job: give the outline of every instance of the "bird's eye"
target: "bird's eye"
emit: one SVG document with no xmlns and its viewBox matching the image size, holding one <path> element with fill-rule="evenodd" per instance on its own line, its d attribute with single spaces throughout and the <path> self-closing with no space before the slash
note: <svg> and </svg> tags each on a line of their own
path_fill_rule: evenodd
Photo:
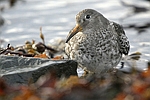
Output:
<svg viewBox="0 0 150 100">
<path fill-rule="evenodd" d="M 90 19 L 92 17 L 90 15 L 86 15 L 85 17 L 86 19 Z"/>
</svg>

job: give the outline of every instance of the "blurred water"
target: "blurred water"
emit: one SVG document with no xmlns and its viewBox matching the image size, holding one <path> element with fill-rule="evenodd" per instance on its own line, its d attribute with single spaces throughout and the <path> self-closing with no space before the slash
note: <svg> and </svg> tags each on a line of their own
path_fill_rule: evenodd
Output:
<svg viewBox="0 0 150 100">
<path fill-rule="evenodd" d="M 121 4 L 119 0 L 25 0 L 25 2 L 18 2 L 15 6 L 10 9 L 6 9 L 2 14 L 6 21 L 4 26 L 2 27 L 0 35 L 0 39 L 5 39 L 7 42 L 1 46 L 5 47 L 9 43 L 14 46 L 24 44 L 24 42 L 28 40 L 30 41 L 33 39 L 37 41 L 37 42 L 41 41 L 40 37 L 39 36 L 39 29 L 42 25 L 42 30 L 47 44 L 56 38 L 63 38 L 65 39 L 68 33 L 72 28 L 75 24 L 75 15 L 80 11 L 86 8 L 90 8 L 95 9 L 100 12 L 106 17 L 110 20 L 117 22 L 123 25 L 124 26 L 128 24 L 135 23 L 133 24 L 141 25 L 147 22 L 150 22 L 150 11 L 137 14 L 130 17 L 125 18 L 128 14 L 132 12 L 132 10 L 130 7 L 126 7 Z M 130 54 L 132 52 L 138 51 L 141 52 L 147 56 L 149 59 L 150 53 L 150 29 L 147 28 L 145 32 L 138 34 L 138 31 L 134 29 L 125 29 L 127 35 L 129 39 L 131 46 Z M 125 0 L 127 3 L 145 7 L 150 8 L 150 4 L 146 1 L 142 0 Z M 124 18 L 126 19 L 122 20 L 120 20 Z"/>
</svg>

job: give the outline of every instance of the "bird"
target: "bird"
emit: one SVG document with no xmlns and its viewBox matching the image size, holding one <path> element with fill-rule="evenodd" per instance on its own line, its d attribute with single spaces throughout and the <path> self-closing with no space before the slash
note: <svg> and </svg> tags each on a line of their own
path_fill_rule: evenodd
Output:
<svg viewBox="0 0 150 100">
<path fill-rule="evenodd" d="M 93 9 L 85 9 L 81 11 L 76 15 L 76 25 L 70 31 L 66 39 L 66 42 L 65 51 L 69 58 L 69 59 L 77 61 L 80 67 L 87 70 L 91 72 L 93 72 L 99 75 L 100 74 L 108 72 L 114 69 L 118 64 L 122 58 L 122 55 L 128 55 L 130 47 L 128 39 L 122 26 L 116 23 L 117 22 L 110 21 L 100 13 L 97 11 Z"/>
</svg>

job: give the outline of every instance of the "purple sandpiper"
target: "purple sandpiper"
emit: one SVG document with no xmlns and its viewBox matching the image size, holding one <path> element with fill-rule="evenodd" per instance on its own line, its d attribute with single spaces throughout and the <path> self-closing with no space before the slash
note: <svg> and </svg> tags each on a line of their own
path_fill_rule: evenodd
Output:
<svg viewBox="0 0 150 100">
<path fill-rule="evenodd" d="M 68 36 L 66 40 L 66 45 L 65 50 L 66 54 L 71 58 L 69 59 L 76 60 L 79 64 L 80 66 L 84 68 L 84 67 L 88 70 L 92 72 L 100 74 L 108 71 L 112 69 L 117 66 L 121 59 L 123 54 L 126 55 L 128 54 L 130 47 L 128 39 L 121 25 L 118 24 L 114 22 L 110 21 L 106 18 L 100 13 L 95 10 L 91 9 L 87 9 L 80 11 L 76 16 L 76 26 L 70 31 Z"/>
</svg>

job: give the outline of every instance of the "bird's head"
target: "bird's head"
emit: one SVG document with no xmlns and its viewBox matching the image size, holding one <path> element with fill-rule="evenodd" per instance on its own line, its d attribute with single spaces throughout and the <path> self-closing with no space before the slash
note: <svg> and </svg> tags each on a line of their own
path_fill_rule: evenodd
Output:
<svg viewBox="0 0 150 100">
<path fill-rule="evenodd" d="M 107 25 L 108 23 L 108 21 L 103 15 L 96 11 L 92 9 L 87 9 L 80 11 L 76 16 L 76 26 L 70 31 L 68 37 L 67 35 L 66 43 L 76 34 L 79 32 L 82 32 L 86 34 L 86 32 L 84 31 L 89 30 L 93 30 L 91 29 L 95 30 L 97 28 L 103 27 Z"/>
</svg>

